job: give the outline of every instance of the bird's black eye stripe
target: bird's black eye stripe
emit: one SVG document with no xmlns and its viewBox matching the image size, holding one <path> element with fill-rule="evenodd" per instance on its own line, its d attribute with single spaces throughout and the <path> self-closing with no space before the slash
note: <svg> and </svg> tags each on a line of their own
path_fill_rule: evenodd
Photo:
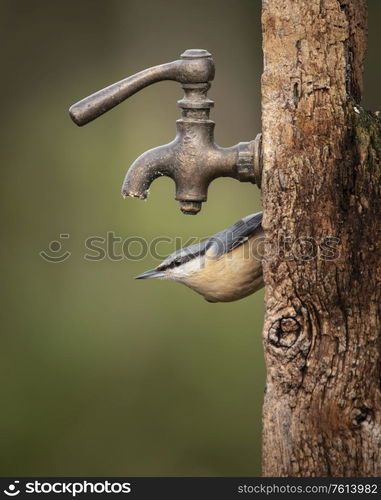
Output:
<svg viewBox="0 0 381 500">
<path fill-rule="evenodd" d="M 174 268 L 178 266 L 182 263 L 180 260 L 175 260 L 168 264 L 159 266 L 157 269 L 160 271 L 161 271 Z"/>
<path fill-rule="evenodd" d="M 191 260 L 196 256 L 191 253 L 180 256 L 168 264 L 164 266 L 160 266 L 156 269 L 161 270 L 171 269 L 179 266 Z"/>
<path fill-rule="evenodd" d="M 169 268 L 173 268 L 178 266 L 182 264 L 184 261 L 180 259 L 177 259 L 173 261 L 166 267 Z"/>
</svg>

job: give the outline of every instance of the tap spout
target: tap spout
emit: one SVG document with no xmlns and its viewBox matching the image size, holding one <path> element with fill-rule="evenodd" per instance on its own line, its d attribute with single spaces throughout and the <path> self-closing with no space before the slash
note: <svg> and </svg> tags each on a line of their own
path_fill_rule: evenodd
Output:
<svg viewBox="0 0 381 500">
<path fill-rule="evenodd" d="M 148 150 L 136 159 L 127 172 L 122 188 L 122 195 L 125 197 L 129 196 L 141 199 L 146 199 L 148 195 L 148 190 L 152 182 L 157 178 L 161 176 L 166 176 L 174 178 L 173 163 L 173 145 L 175 141 L 172 141 L 171 143 Z"/>
<path fill-rule="evenodd" d="M 177 135 L 173 141 L 165 145 L 150 150 L 140 156 L 132 165 L 126 175 L 122 190 L 122 195 L 146 199 L 148 194 L 148 190 L 153 180 L 160 176 L 168 176 L 174 180 L 176 188 L 175 199 L 179 201 L 182 212 L 186 214 L 197 214 L 201 209 L 202 203 L 206 201 L 209 184 L 218 177 L 229 177 L 248 182 L 258 182 L 254 163 L 256 146 L 255 141 L 240 143 L 234 146 L 225 148 L 218 146 L 213 139 L 214 122 L 207 120 L 197 121 L 188 118 L 177 120 Z"/>
</svg>

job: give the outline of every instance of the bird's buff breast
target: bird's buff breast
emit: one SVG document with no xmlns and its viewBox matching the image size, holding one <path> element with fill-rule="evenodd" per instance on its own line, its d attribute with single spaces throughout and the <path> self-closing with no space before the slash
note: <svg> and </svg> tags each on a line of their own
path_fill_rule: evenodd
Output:
<svg viewBox="0 0 381 500">
<path fill-rule="evenodd" d="M 205 299 L 211 302 L 225 302 L 234 301 L 245 297 L 253 293 L 263 287 L 263 280 L 261 258 L 260 260 L 262 240 L 256 235 L 232 251 L 220 257 L 206 256 L 204 267 L 200 271 L 193 274 L 185 283 L 197 292 L 204 296 Z"/>
</svg>

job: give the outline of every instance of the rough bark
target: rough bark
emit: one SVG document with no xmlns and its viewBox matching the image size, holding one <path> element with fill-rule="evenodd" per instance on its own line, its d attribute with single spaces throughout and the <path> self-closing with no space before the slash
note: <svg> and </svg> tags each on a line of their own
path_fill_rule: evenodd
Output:
<svg viewBox="0 0 381 500">
<path fill-rule="evenodd" d="M 267 372 L 267 380 L 263 416 L 263 475 L 269 476 L 381 476 L 380 326 L 381 322 L 381 193 L 380 184 L 381 128 L 379 118 L 360 107 L 364 53 L 366 46 L 367 5 L 365 0 L 264 0 L 262 13 L 264 64 L 262 87 L 262 119 L 264 166 L 262 187 L 267 256 L 264 265 L 266 313 L 263 333 Z"/>
</svg>

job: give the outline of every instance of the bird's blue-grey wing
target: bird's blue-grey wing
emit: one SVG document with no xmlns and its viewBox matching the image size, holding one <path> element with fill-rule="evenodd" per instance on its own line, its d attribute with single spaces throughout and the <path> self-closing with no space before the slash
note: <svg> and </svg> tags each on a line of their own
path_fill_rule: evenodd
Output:
<svg viewBox="0 0 381 500">
<path fill-rule="evenodd" d="M 168 256 L 156 269 L 159 270 L 182 264 L 191 259 L 203 255 L 211 248 L 215 256 L 219 256 L 229 252 L 243 243 L 249 238 L 261 227 L 262 217 L 262 211 L 245 217 L 228 228 L 200 242 L 180 249 Z"/>
<path fill-rule="evenodd" d="M 217 256 L 219 256 L 229 252 L 243 243 L 257 232 L 261 228 L 262 218 L 262 212 L 258 212 L 247 216 L 237 222 L 228 228 L 210 237 L 206 242 L 206 250 L 213 246 L 213 253 Z"/>
</svg>

